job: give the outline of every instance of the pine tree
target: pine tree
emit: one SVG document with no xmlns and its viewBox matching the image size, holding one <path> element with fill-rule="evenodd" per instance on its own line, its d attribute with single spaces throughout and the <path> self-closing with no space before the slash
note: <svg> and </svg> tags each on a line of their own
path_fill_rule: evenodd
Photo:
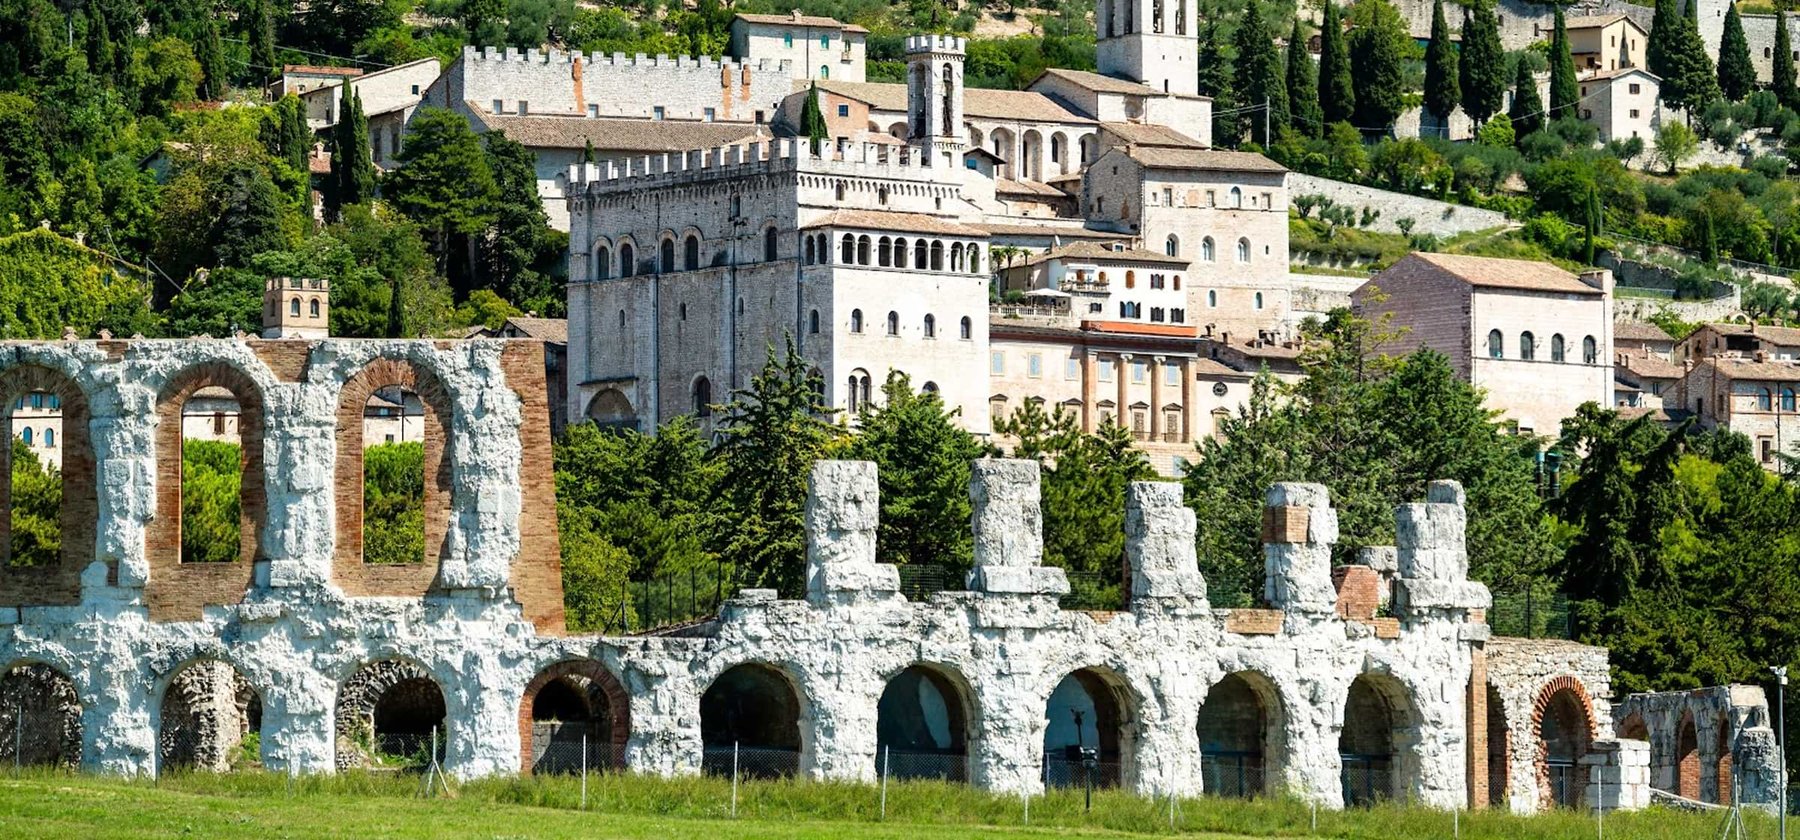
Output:
<svg viewBox="0 0 1800 840">
<path fill-rule="evenodd" d="M 1737 9 L 1734 2 L 1728 6 L 1723 28 L 1717 72 L 1719 87 L 1723 96 L 1733 102 L 1741 101 L 1754 88 L 1756 81 L 1755 69 L 1751 63 L 1748 44 Z"/>
<path fill-rule="evenodd" d="M 1511 107 L 1507 115 L 1512 123 L 1516 138 L 1521 139 L 1545 126 L 1544 105 L 1535 78 L 1528 62 L 1521 56 L 1517 63 L 1513 89 L 1514 95 Z"/>
<path fill-rule="evenodd" d="M 1425 56 L 1424 107 L 1441 121 L 1447 132 L 1450 115 L 1460 102 L 1461 94 L 1459 83 L 1457 53 L 1450 39 L 1450 34 L 1443 10 L 1443 0 L 1434 0 L 1430 39 Z"/>
<path fill-rule="evenodd" d="M 1285 81 L 1282 77 L 1282 67 L 1270 33 L 1262 19 L 1259 2 L 1249 2 L 1246 7 L 1235 36 L 1236 58 L 1234 87 L 1245 107 L 1268 106 L 1266 115 L 1255 110 L 1246 111 L 1241 118 L 1247 123 L 1252 140 L 1265 148 L 1271 143 L 1271 134 L 1289 123 Z M 1269 133 L 1263 132 L 1266 123 Z"/>
<path fill-rule="evenodd" d="M 493 205 L 494 220 L 486 235 L 477 242 L 482 258 L 482 277 L 477 278 L 477 286 L 490 289 L 514 304 L 540 309 L 544 300 L 552 296 L 549 280 L 538 267 L 548 229 L 548 222 L 538 190 L 534 154 L 523 145 L 510 139 L 501 131 L 489 131 L 483 135 L 484 151 L 497 188 L 497 198 Z"/>
<path fill-rule="evenodd" d="M 1212 99 L 1213 124 L 1211 128 L 1213 144 L 1224 147 L 1235 147 L 1241 138 L 1237 117 L 1225 114 L 1234 108 L 1237 101 L 1232 88 L 1232 69 L 1225 57 L 1224 42 L 1218 19 L 1213 19 L 1199 47 L 1197 92 Z"/>
<path fill-rule="evenodd" d="M 227 96 L 227 65 L 215 18 L 207 17 L 202 25 L 202 30 L 193 45 L 195 56 L 201 67 L 203 75 L 203 99 L 210 101 L 221 101 Z"/>
<path fill-rule="evenodd" d="M 347 82 L 342 85 L 339 119 L 332 132 L 332 153 L 330 183 L 327 191 L 327 207 L 335 218 L 344 206 L 364 203 L 373 197 L 375 189 L 375 175 L 368 142 L 367 118 L 363 113 L 359 95 L 355 93 L 351 84 Z"/>
<path fill-rule="evenodd" d="M 1492 0 L 1475 0 L 1472 11 L 1465 9 L 1459 65 L 1461 104 L 1466 115 L 1479 125 L 1498 112 L 1504 102 L 1507 85 L 1505 55 L 1499 36 L 1497 19 Z"/>
<path fill-rule="evenodd" d="M 1774 41 L 1773 72 L 1771 89 L 1782 105 L 1791 108 L 1800 108 L 1800 91 L 1796 87 L 1796 70 L 1793 58 L 1793 47 L 1791 38 L 1786 22 L 1787 13 L 1777 13 L 1776 18 L 1776 31 Z"/>
<path fill-rule="evenodd" d="M 968 487 L 971 462 L 987 453 L 987 446 L 959 425 L 958 410 L 947 408 L 936 392 L 914 390 L 906 374 L 894 370 L 883 385 L 881 404 L 866 403 L 859 412 L 858 433 L 841 457 L 875 462 L 878 467 L 880 511 L 878 539 L 884 562 L 898 564 L 942 564 L 954 567 L 958 573 L 966 573 L 972 561 L 972 539 L 967 525 L 970 515 Z"/>
<path fill-rule="evenodd" d="M 443 108 L 421 108 L 414 118 L 406 143 L 395 157 L 399 166 L 388 175 L 383 189 L 384 195 L 400 212 L 419 224 L 428 234 L 439 269 L 445 276 L 456 277 L 452 260 L 461 260 L 467 249 L 457 246 L 456 239 L 480 233 L 492 222 L 498 189 L 480 141 L 463 117 Z"/>
<path fill-rule="evenodd" d="M 1318 87 L 1320 108 L 1326 123 L 1346 122 L 1353 118 L 1356 106 L 1354 85 L 1345 35 L 1335 3 L 1330 0 L 1324 0 Z"/>
<path fill-rule="evenodd" d="M 801 130 L 808 138 L 812 155 L 821 155 L 823 146 L 829 139 L 829 133 L 820 104 L 816 83 L 810 86 L 807 98 L 803 109 Z"/>
<path fill-rule="evenodd" d="M 1406 58 L 1411 42 L 1406 26 L 1398 12 L 1388 0 L 1362 0 L 1353 9 L 1353 26 L 1347 42 L 1351 61 L 1355 69 L 1355 124 L 1363 131 L 1387 131 L 1405 108 L 1405 97 L 1409 92 L 1405 71 Z"/>
<path fill-rule="evenodd" d="M 1666 81 L 1674 74 L 1673 57 L 1679 50 L 1683 24 L 1676 4 L 1680 0 L 1656 0 L 1651 27 L 1646 42 L 1646 70 Z"/>
<path fill-rule="evenodd" d="M 1554 13 L 1554 26 L 1549 58 L 1550 62 L 1549 122 L 1568 117 L 1578 117 L 1580 95 L 1573 58 L 1570 49 L 1562 6 L 1556 6 Z"/>
<path fill-rule="evenodd" d="M 1323 132 L 1323 116 L 1318 103 L 1316 69 L 1308 51 L 1299 19 L 1295 18 L 1287 48 L 1286 84 L 1292 124 L 1297 133 L 1309 137 L 1320 137 Z"/>
</svg>

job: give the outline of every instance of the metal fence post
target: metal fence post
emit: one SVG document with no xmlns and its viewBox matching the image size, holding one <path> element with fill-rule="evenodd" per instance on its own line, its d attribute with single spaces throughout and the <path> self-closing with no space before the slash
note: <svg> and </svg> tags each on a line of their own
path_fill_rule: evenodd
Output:
<svg viewBox="0 0 1800 840">
<path fill-rule="evenodd" d="M 16 774 L 22 773 L 22 737 L 24 717 L 24 709 L 22 699 L 18 706 L 15 721 L 15 770 Z"/>
<path fill-rule="evenodd" d="M 734 819 L 737 815 L 738 785 L 739 759 L 739 743 L 735 740 L 733 745 L 732 764 L 731 803 L 731 815 Z"/>
<path fill-rule="evenodd" d="M 884 748 L 883 753 L 882 774 L 880 796 L 880 818 L 885 821 L 888 779 L 890 774 L 891 746 Z"/>
<path fill-rule="evenodd" d="M 581 786 L 580 810 L 586 811 L 587 797 L 588 769 L 588 734 L 584 732 L 582 736 Z"/>
</svg>

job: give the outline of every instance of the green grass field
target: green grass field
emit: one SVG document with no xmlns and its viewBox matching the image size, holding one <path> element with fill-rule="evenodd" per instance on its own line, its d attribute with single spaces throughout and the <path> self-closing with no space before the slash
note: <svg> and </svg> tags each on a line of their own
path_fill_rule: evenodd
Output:
<svg viewBox="0 0 1800 840">
<path fill-rule="evenodd" d="M 1169 804 L 1112 792 L 1096 793 L 1092 812 L 1085 812 L 1078 790 L 1032 799 L 1029 825 L 1022 800 L 937 783 L 892 784 L 884 820 L 877 788 L 845 784 L 748 782 L 739 787 L 737 816 L 732 817 L 730 782 L 714 779 L 664 780 L 630 776 L 591 777 L 586 811 L 580 810 L 580 786 L 576 779 L 493 780 L 457 785 L 450 798 L 420 799 L 417 777 L 352 774 L 296 780 L 261 774 L 171 776 L 157 782 L 31 773 L 0 778 L 0 837 L 7 838 L 446 838 L 654 838 L 658 840 L 753 838 L 1002 838 L 1183 836 L 1197 838 L 1309 837 L 1435 840 L 1457 836 L 1474 840 L 1590 840 L 1597 837 L 1667 840 L 1718 837 L 1720 816 L 1659 811 L 1610 815 L 1602 828 L 1591 814 L 1563 813 L 1527 819 L 1484 811 L 1454 815 L 1425 809 L 1391 807 L 1345 812 L 1318 811 L 1316 832 L 1311 809 L 1294 801 L 1183 800 L 1170 826 Z M 1749 837 L 1774 838 L 1774 821 L 1752 814 Z"/>
</svg>

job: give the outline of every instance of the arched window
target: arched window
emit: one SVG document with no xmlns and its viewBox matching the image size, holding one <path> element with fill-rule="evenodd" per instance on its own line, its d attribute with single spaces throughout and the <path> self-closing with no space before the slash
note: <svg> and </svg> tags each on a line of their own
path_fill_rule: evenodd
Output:
<svg viewBox="0 0 1800 840">
<path fill-rule="evenodd" d="M 700 241 L 698 235 L 690 234 L 684 240 L 683 263 L 683 269 L 687 271 L 697 270 L 700 266 Z"/>
<path fill-rule="evenodd" d="M 675 243 L 673 238 L 666 238 L 661 241 L 659 256 L 659 263 L 658 270 L 662 273 L 671 273 L 676 270 L 675 253 Z"/>
<path fill-rule="evenodd" d="M 1177 235 L 1171 234 L 1166 238 L 1165 245 L 1165 254 L 1168 256 L 1178 256 L 1179 248 L 1179 241 Z"/>
<path fill-rule="evenodd" d="M 1794 390 L 1790 387 L 1783 387 L 1781 395 L 1781 410 L 1785 412 L 1792 412 L 1796 410 L 1796 395 Z M 46 438 L 48 439 L 50 432 L 47 428 L 46 433 Z"/>
<path fill-rule="evenodd" d="M 790 31 L 789 33 L 784 33 L 784 47 L 792 49 L 794 41 L 793 35 Z"/>
<path fill-rule="evenodd" d="M 840 181 L 835 188 L 835 197 L 837 201 L 841 202 L 846 199 L 847 191 L 846 185 Z"/>
<path fill-rule="evenodd" d="M 958 272 L 963 271 L 963 247 L 961 243 L 953 243 L 950 248 L 950 270 Z"/>
<path fill-rule="evenodd" d="M 1182 286 L 1182 281 L 1180 275 L 1174 275 L 1172 279 L 1173 283 L 1172 288 L 1175 291 L 1180 291 Z"/>
<path fill-rule="evenodd" d="M 1248 238 L 1239 238 L 1236 250 L 1236 258 L 1238 263 L 1246 263 L 1250 261 L 1250 244 Z"/>
<path fill-rule="evenodd" d="M 709 378 L 701 376 L 694 381 L 692 391 L 692 404 L 694 413 L 701 418 L 709 418 L 712 414 L 712 396 Z"/>
<path fill-rule="evenodd" d="M 966 248 L 965 252 L 969 263 L 969 272 L 972 274 L 980 274 L 982 270 L 979 246 L 974 243 L 969 243 Z"/>
<path fill-rule="evenodd" d="M 856 238 L 851 234 L 845 233 L 842 238 L 841 243 L 839 262 L 846 265 L 853 265 L 856 261 Z"/>
<path fill-rule="evenodd" d="M 290 300 L 290 316 L 299 316 L 301 313 L 301 302 L 300 298 L 296 297 Z"/>
<path fill-rule="evenodd" d="M 1259 310 L 1264 307 L 1264 297 L 1262 292 L 1256 292 L 1254 296 L 1254 307 Z"/>
<path fill-rule="evenodd" d="M 1566 361 L 1566 355 L 1565 340 L 1561 334 L 1557 333 L 1552 336 L 1550 349 L 1552 362 L 1562 362 Z"/>
<path fill-rule="evenodd" d="M 831 260 L 830 254 L 829 241 L 826 233 L 821 233 L 816 236 L 817 246 L 817 261 L 821 264 L 829 264 Z"/>
<path fill-rule="evenodd" d="M 960 323 L 960 338 L 964 340 L 970 340 L 972 337 L 972 320 L 966 316 L 961 318 Z"/>
<path fill-rule="evenodd" d="M 820 313 L 815 309 L 809 313 L 809 323 L 808 332 L 815 335 L 820 333 Z"/>
<path fill-rule="evenodd" d="M 309 301 L 309 316 L 312 318 L 319 318 L 321 314 L 321 308 L 320 301 L 315 298 Z"/>
<path fill-rule="evenodd" d="M 1761 411 L 1769 411 L 1773 410 L 1773 404 L 1772 393 L 1769 388 L 1765 387 L 1759 390 L 1757 397 L 1757 408 Z"/>
<path fill-rule="evenodd" d="M 1488 351 L 1490 358 L 1499 359 L 1504 358 L 1504 339 L 1502 333 L 1496 329 L 1489 332 L 1488 339 Z"/>
<path fill-rule="evenodd" d="M 1125 275 L 1125 288 L 1130 289 L 1135 288 L 1135 272 L 1131 270 L 1128 270 Z"/>
<path fill-rule="evenodd" d="M 1520 335 L 1519 354 L 1519 359 L 1532 362 L 1535 358 L 1535 339 L 1533 334 L 1529 331 L 1525 331 Z"/>
<path fill-rule="evenodd" d="M 611 252 L 609 248 L 603 245 L 596 249 L 593 262 L 594 271 L 592 277 L 597 280 L 609 279 L 612 275 Z"/>
<path fill-rule="evenodd" d="M 634 247 L 628 242 L 620 245 L 619 250 L 619 276 L 625 279 L 636 275 L 636 264 Z"/>
<path fill-rule="evenodd" d="M 1201 250 L 1201 259 L 1205 262 L 1215 262 L 1215 242 L 1209 235 L 1203 239 Z"/>
<path fill-rule="evenodd" d="M 776 261 L 778 252 L 778 235 L 777 230 L 773 225 L 765 229 L 764 238 L 764 261 Z"/>
<path fill-rule="evenodd" d="M 1598 360 L 1597 344 L 1594 336 L 1586 336 L 1583 340 L 1583 362 L 1586 364 L 1595 364 Z"/>
<path fill-rule="evenodd" d="M 893 261 L 895 267 L 904 268 L 908 267 L 908 246 L 907 241 L 903 238 L 895 238 L 894 245 Z"/>
<path fill-rule="evenodd" d="M 829 65 L 820 65 L 820 79 L 829 79 Z"/>
<path fill-rule="evenodd" d="M 899 328 L 899 317 L 896 311 L 890 311 L 887 316 L 886 323 L 886 334 L 890 336 L 897 336 Z"/>
<path fill-rule="evenodd" d="M 877 241 L 877 265 L 884 267 L 890 266 L 892 262 L 892 242 L 889 237 L 883 236 Z"/>
<path fill-rule="evenodd" d="M 860 309 L 854 309 L 851 314 L 850 321 L 850 333 L 859 334 L 863 332 L 863 315 Z"/>
<path fill-rule="evenodd" d="M 926 270 L 930 268 L 930 248 L 929 243 L 925 240 L 921 239 L 916 241 L 914 250 L 913 261 L 913 268 L 920 270 Z"/>
<path fill-rule="evenodd" d="M 34 432 L 32 428 L 27 426 L 23 428 L 20 433 L 20 440 L 27 446 L 33 445 L 34 436 Z"/>
<path fill-rule="evenodd" d="M 815 264 L 816 260 L 815 243 L 814 239 L 810 236 L 805 238 L 804 253 L 805 264 L 809 266 Z"/>
<path fill-rule="evenodd" d="M 871 265 L 871 238 L 867 235 L 863 235 L 858 238 L 857 242 L 856 263 L 860 265 Z"/>
<path fill-rule="evenodd" d="M 1217 290 L 1208 290 L 1207 294 L 1208 306 L 1212 308 L 1216 308 L 1218 304 Z"/>
<path fill-rule="evenodd" d="M 930 339 L 934 339 L 936 334 L 936 323 L 935 316 L 931 314 L 927 314 L 923 320 L 923 333 L 925 338 Z"/>
<path fill-rule="evenodd" d="M 1228 206 L 1233 209 L 1238 209 L 1242 207 L 1243 198 L 1241 189 L 1237 187 L 1233 187 L 1229 192 L 1229 201 Z"/>
<path fill-rule="evenodd" d="M 929 262 L 930 270 L 937 271 L 944 271 L 944 249 L 942 241 L 931 241 L 929 254 L 930 258 Z"/>
<path fill-rule="evenodd" d="M 52 448 L 55 446 L 55 431 L 53 427 L 45 427 L 42 434 L 43 447 Z M 1793 391 L 1789 390 L 1784 397 L 1785 402 L 1791 403 Z"/>
</svg>

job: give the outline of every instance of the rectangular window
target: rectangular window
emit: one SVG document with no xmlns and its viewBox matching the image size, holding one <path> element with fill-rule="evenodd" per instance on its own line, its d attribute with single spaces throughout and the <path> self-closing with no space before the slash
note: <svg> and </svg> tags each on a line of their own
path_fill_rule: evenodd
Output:
<svg viewBox="0 0 1800 840">
<path fill-rule="evenodd" d="M 495 114 L 502 114 L 504 110 L 504 104 L 502 99 L 494 99 L 492 102 L 492 112 Z"/>
<path fill-rule="evenodd" d="M 1098 362 L 1098 378 L 1100 382 L 1112 382 L 1114 378 L 1114 369 L 1115 361 L 1108 359 L 1103 359 Z"/>
<path fill-rule="evenodd" d="M 665 110 L 663 106 L 655 106 L 653 109 L 653 119 L 658 120 L 663 120 L 665 117 Z"/>
<path fill-rule="evenodd" d="M 411 86 L 411 95 L 417 95 L 421 92 L 419 86 L 415 84 Z"/>
<path fill-rule="evenodd" d="M 1151 307 L 1150 321 L 1159 323 L 1164 321 L 1165 311 L 1163 307 Z"/>
<path fill-rule="evenodd" d="M 1639 118 L 1641 112 L 1637 109 L 1631 109 L 1629 113 L 1630 113 L 1630 118 L 1635 119 Z"/>
<path fill-rule="evenodd" d="M 588 116 L 591 118 L 597 118 L 599 115 L 599 104 L 588 104 Z"/>
<path fill-rule="evenodd" d="M 1216 207 L 1216 190 L 1206 190 L 1206 207 Z"/>
<path fill-rule="evenodd" d="M 840 117 L 850 117 L 850 106 L 847 104 L 839 104 L 837 108 L 839 118 Z"/>
<path fill-rule="evenodd" d="M 765 112 L 761 110 L 756 110 L 754 116 L 754 120 L 756 124 L 764 124 L 765 120 Z"/>
<path fill-rule="evenodd" d="M 1185 308 L 1172 308 L 1170 311 L 1170 321 L 1173 323 L 1185 323 Z"/>
<path fill-rule="evenodd" d="M 1165 364 L 1163 368 L 1164 374 L 1164 385 L 1169 386 L 1178 386 L 1180 383 L 1181 371 L 1179 366 L 1171 364 Z"/>
<path fill-rule="evenodd" d="M 1262 200 L 1264 209 L 1273 209 L 1272 193 L 1268 192 L 1264 192 L 1262 195 Z"/>
<path fill-rule="evenodd" d="M 522 116 L 529 114 L 529 103 L 525 100 L 520 100 L 518 104 L 518 114 Z"/>
<path fill-rule="evenodd" d="M 990 373 L 993 375 L 1003 375 L 1005 372 L 1005 362 L 1004 353 L 1000 351 L 993 351 L 990 355 Z"/>
<path fill-rule="evenodd" d="M 1147 381 L 1148 364 L 1144 362 L 1133 362 L 1131 368 L 1131 381 L 1135 384 L 1141 384 Z"/>
<path fill-rule="evenodd" d="M 1629 94 L 1640 94 L 1641 90 L 1640 84 L 1636 83 L 1631 83 L 1628 87 Z"/>
<path fill-rule="evenodd" d="M 1172 189 L 1167 187 L 1162 189 L 1161 196 L 1163 205 L 1172 207 L 1174 205 Z"/>
<path fill-rule="evenodd" d="M 1042 359 L 1041 354 L 1033 353 L 1028 355 L 1028 376 L 1032 378 L 1040 378 L 1042 375 Z"/>
<path fill-rule="evenodd" d="M 827 34 L 820 36 L 820 46 L 823 48 L 829 48 L 830 44 L 830 36 Z"/>
<path fill-rule="evenodd" d="M 1773 457 L 1773 443 L 1772 438 L 1766 437 L 1760 437 L 1759 442 L 1761 462 L 1766 463 L 1772 462 Z"/>
<path fill-rule="evenodd" d="M 711 108 L 705 108 L 703 111 L 703 120 L 706 122 L 711 122 L 715 120 L 715 109 Z"/>
<path fill-rule="evenodd" d="M 1081 373 L 1081 363 L 1079 359 L 1075 358 L 1069 358 L 1065 360 L 1065 378 L 1068 380 L 1079 380 Z"/>
</svg>

